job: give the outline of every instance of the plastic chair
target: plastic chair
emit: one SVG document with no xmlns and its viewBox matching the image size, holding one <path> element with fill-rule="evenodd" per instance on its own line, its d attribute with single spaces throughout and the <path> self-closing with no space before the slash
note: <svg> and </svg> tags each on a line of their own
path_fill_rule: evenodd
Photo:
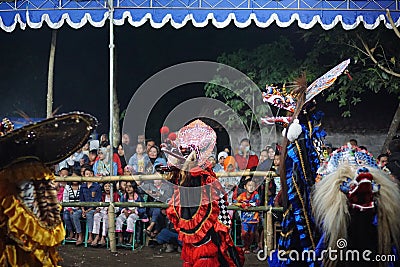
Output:
<svg viewBox="0 0 400 267">
<path fill-rule="evenodd" d="M 76 240 L 67 240 L 66 237 L 68 234 L 70 233 L 66 233 L 66 236 L 64 238 L 64 239 L 61 244 L 64 245 L 67 243 L 76 243 Z M 66 225 L 64 221 L 64 225 L 63 223 L 64 227 L 64 229 L 66 229 Z"/>
<path fill-rule="evenodd" d="M 133 252 L 135 250 L 136 234 L 136 221 L 134 224 L 134 229 L 132 233 L 132 244 L 126 245 L 128 244 L 120 244 L 117 246 L 124 248 L 131 248 Z M 126 229 L 127 224 L 126 221 L 123 224 L 123 229 Z M 107 238 L 107 249 L 108 247 L 108 236 Z M 123 230 L 123 234 L 127 232 L 126 231 L 124 232 Z"/>
<path fill-rule="evenodd" d="M 85 225 L 85 231 L 84 246 L 87 247 L 88 233 L 88 229 L 87 220 L 83 218 L 80 219 L 81 225 L 84 221 Z M 67 240 L 66 237 L 65 237 L 61 244 L 64 245 L 67 243 L 76 243 L 76 240 Z M 64 229 L 66 229 L 66 226 L 64 221 Z"/>
</svg>

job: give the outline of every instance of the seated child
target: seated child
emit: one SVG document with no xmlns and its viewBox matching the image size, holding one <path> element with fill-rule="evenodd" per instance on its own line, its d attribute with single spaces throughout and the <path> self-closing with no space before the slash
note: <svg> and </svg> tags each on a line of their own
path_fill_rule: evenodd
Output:
<svg viewBox="0 0 400 267">
<path fill-rule="evenodd" d="M 131 233 L 129 243 L 130 245 L 132 242 L 132 234 L 135 229 L 135 224 L 137 220 L 148 220 L 146 216 L 146 208 L 139 208 L 133 207 L 131 208 L 123 208 L 120 215 L 117 217 L 116 224 L 116 231 L 118 234 L 118 240 L 121 245 L 123 243 L 122 226 L 126 220 L 127 224 L 126 232 Z M 126 192 L 121 199 L 121 202 L 143 202 L 143 200 L 135 191 L 133 183 L 128 181 L 126 184 Z"/>
<path fill-rule="evenodd" d="M 106 243 L 105 239 L 107 235 L 108 227 L 108 207 L 99 207 L 95 209 L 94 217 L 94 221 L 92 234 L 97 235 L 91 244 L 91 246 L 95 246 L 99 245 L 104 246 Z M 114 185 L 110 182 L 104 182 L 103 187 L 102 202 L 110 202 L 110 188 Z M 113 197 L 113 201 L 115 202 L 119 202 L 119 195 L 117 192 L 113 191 L 114 192 Z M 100 225 L 102 221 L 102 234 L 100 239 Z M 118 211 L 118 207 L 116 207 L 116 212 Z"/>
</svg>

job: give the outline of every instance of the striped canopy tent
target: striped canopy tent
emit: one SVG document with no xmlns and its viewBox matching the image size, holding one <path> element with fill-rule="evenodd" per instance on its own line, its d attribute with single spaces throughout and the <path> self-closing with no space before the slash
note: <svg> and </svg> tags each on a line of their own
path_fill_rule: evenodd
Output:
<svg viewBox="0 0 400 267">
<path fill-rule="evenodd" d="M 153 28 L 159 28 L 169 23 L 176 28 L 180 28 L 191 22 L 195 27 L 205 27 L 209 22 L 218 28 L 223 28 L 232 23 L 241 28 L 248 26 L 253 23 L 260 27 L 267 27 L 273 23 L 281 27 L 286 27 L 296 22 L 300 28 L 308 29 L 319 23 L 326 30 L 330 29 L 339 24 L 345 29 L 353 29 L 361 23 L 366 29 L 374 29 L 382 22 L 389 28 L 392 28 L 386 17 L 386 10 L 390 10 L 393 19 L 396 25 L 400 25 L 400 11 L 399 6 L 400 0 L 389 1 L 371 0 L 339 0 L 335 1 L 325 0 L 108 0 L 17 0 L 13 1 L 0 1 L 0 27 L 7 32 L 11 32 L 17 27 L 24 29 L 28 27 L 33 28 L 39 28 L 46 24 L 51 28 L 56 29 L 66 24 L 76 29 L 82 27 L 88 23 L 96 27 L 103 27 L 107 19 L 113 16 L 114 25 L 121 25 L 127 22 L 133 26 L 138 27 L 149 22 Z"/>
<path fill-rule="evenodd" d="M 324 29 L 328 30 L 339 24 L 345 29 L 350 30 L 361 24 L 368 29 L 374 29 L 382 23 L 388 28 L 392 27 L 386 16 L 388 9 L 396 26 L 400 26 L 400 13 L 399 6 L 400 0 L 385 1 L 375 0 L 227 0 L 13 0 L 0 0 L 0 28 L 7 32 L 11 32 L 18 28 L 24 29 L 31 28 L 36 29 L 46 26 L 56 30 L 66 24 L 75 29 L 79 29 L 87 24 L 97 27 L 103 27 L 108 20 L 110 39 L 109 43 L 110 57 L 109 61 L 110 123 L 110 142 L 112 143 L 113 108 L 114 68 L 114 25 L 122 25 L 126 23 L 136 27 L 149 23 L 153 28 L 160 28 L 170 23 L 174 28 L 180 28 L 191 22 L 196 27 L 204 27 L 210 23 L 218 28 L 224 28 L 231 23 L 240 28 L 246 27 L 253 23 L 259 27 L 267 27 L 274 23 L 281 27 L 287 27 L 296 22 L 300 28 L 309 29 L 318 23 Z M 115 239 L 111 238 L 111 251 L 116 253 Z"/>
<path fill-rule="evenodd" d="M 392 24 L 388 21 L 387 14 L 388 10 L 397 28 L 400 24 L 400 0 L 259 0 L 0 0 L 0 28 L 7 32 L 11 32 L 18 28 L 24 29 L 28 28 L 37 29 L 45 25 L 55 30 L 66 24 L 75 29 L 79 29 L 87 24 L 97 27 L 103 27 L 108 20 L 110 39 L 109 45 L 110 53 L 109 83 L 110 99 L 110 114 L 113 114 L 114 62 L 114 25 L 121 25 L 128 23 L 136 28 L 148 23 L 156 29 L 170 24 L 175 28 L 184 27 L 187 23 L 191 23 L 196 27 L 205 27 L 210 23 L 218 28 L 224 28 L 231 23 L 240 28 L 246 27 L 253 23 L 259 27 L 265 28 L 275 23 L 280 27 L 287 27 L 294 23 L 304 29 L 309 29 L 318 23 L 324 30 L 329 30 L 339 24 L 346 30 L 354 29 L 360 24 L 369 29 L 374 29 L 382 23 L 388 28 L 392 28 Z M 112 134 L 113 116 L 110 116 L 110 141 L 112 141 Z"/>
</svg>

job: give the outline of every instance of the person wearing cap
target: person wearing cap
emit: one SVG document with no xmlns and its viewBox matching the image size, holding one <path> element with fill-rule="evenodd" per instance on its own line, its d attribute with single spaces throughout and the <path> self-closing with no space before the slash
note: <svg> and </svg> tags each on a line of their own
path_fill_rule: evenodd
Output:
<svg viewBox="0 0 400 267">
<path fill-rule="evenodd" d="M 215 169 L 214 171 L 215 172 L 224 172 L 224 160 L 228 157 L 228 153 L 224 151 L 221 151 L 218 155 L 217 160 L 219 161 L 216 164 Z M 215 171 L 216 170 L 217 170 L 219 171 Z"/>
</svg>

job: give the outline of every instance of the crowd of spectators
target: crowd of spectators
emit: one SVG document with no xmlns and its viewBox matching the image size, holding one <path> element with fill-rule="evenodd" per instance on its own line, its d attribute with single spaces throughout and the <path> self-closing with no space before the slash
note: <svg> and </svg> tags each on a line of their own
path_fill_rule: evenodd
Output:
<svg viewBox="0 0 400 267">
<path fill-rule="evenodd" d="M 143 135 L 138 136 L 137 143 L 132 146 L 130 136 L 126 133 L 122 135 L 121 142 L 116 148 L 112 148 L 108 140 L 107 135 L 103 134 L 98 140 L 91 140 L 70 157 L 57 165 L 55 171 L 58 176 L 67 176 L 102 177 L 107 176 L 139 174 L 154 174 L 157 170 L 156 166 L 167 166 L 167 160 L 153 139 L 145 139 Z M 239 177 L 222 177 L 218 179 L 228 195 L 228 203 L 246 208 L 252 206 L 268 205 L 279 206 L 280 178 L 279 179 L 280 150 L 277 144 L 267 146 L 258 154 L 251 149 L 251 141 L 247 138 L 243 138 L 239 143 L 235 154 L 230 146 L 226 146 L 214 155 L 209 156 L 208 160 L 211 164 L 215 173 L 248 170 L 271 171 L 276 174 L 272 178 L 247 176 Z M 59 183 L 58 199 L 63 202 L 111 202 L 110 189 L 113 188 L 113 202 L 168 202 L 173 193 L 173 187 L 166 180 L 152 180 L 141 182 L 121 181 L 115 184 L 111 182 L 73 182 L 69 184 Z M 115 210 L 116 232 L 118 245 L 135 244 L 143 244 L 146 236 L 151 239 L 157 244 L 166 244 L 166 251 L 170 252 L 180 249 L 181 244 L 178 239 L 178 235 L 166 216 L 165 209 L 159 208 L 147 208 L 126 207 Z M 66 229 L 66 240 L 75 241 L 78 246 L 84 242 L 84 230 L 83 226 L 88 228 L 88 238 L 87 243 L 93 246 L 105 246 L 108 229 L 108 207 L 85 207 L 64 207 L 63 216 Z M 252 243 L 255 254 L 263 247 L 262 216 L 256 212 L 235 212 L 229 211 L 232 217 L 241 224 L 241 241 L 245 253 L 250 253 Z M 389 145 L 388 153 L 379 155 L 377 159 L 377 165 L 392 175 L 393 179 L 398 179 L 400 175 L 400 139 L 395 139 Z M 323 152 L 327 160 L 334 147 L 326 142 Z M 110 149 L 113 149 L 112 164 L 110 158 Z M 357 141 L 353 139 L 349 143 L 357 145 Z"/>
</svg>

